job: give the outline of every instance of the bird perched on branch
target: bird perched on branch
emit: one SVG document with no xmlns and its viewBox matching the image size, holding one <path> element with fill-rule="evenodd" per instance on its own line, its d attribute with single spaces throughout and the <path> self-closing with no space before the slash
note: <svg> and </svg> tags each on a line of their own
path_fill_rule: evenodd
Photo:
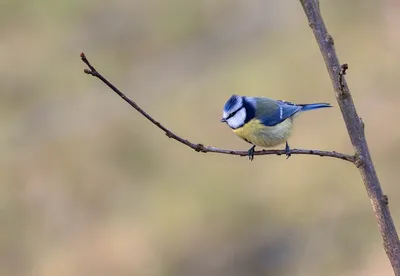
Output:
<svg viewBox="0 0 400 276">
<path fill-rule="evenodd" d="M 223 116 L 220 122 L 226 122 L 233 131 L 241 138 L 253 145 L 248 151 L 249 160 L 253 160 L 254 156 L 254 150 L 256 146 L 265 147 L 273 147 L 286 142 L 285 153 L 288 159 L 290 156 L 290 148 L 287 141 L 292 132 L 293 124 L 293 118 L 302 112 L 321 108 L 332 107 L 327 103 L 298 104 L 262 97 L 251 97 L 232 95 L 225 104 L 223 111 Z"/>
</svg>

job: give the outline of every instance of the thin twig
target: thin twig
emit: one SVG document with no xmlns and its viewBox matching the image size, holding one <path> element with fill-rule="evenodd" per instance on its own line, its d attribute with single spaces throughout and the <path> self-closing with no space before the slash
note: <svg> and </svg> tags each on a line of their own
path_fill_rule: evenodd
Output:
<svg viewBox="0 0 400 276">
<path fill-rule="evenodd" d="M 93 67 L 86 57 L 84 53 L 81 53 L 81 58 L 83 62 L 87 65 L 89 69 L 84 70 L 85 73 L 93 76 L 99 79 L 104 83 L 141 114 L 153 124 L 163 131 L 164 131 L 167 136 L 193 149 L 198 152 L 208 153 L 206 152 L 243 156 L 248 156 L 248 151 L 239 151 L 227 149 L 222 149 L 209 146 L 204 146 L 203 144 L 199 144 L 193 143 L 177 135 L 170 130 L 165 127 L 146 112 L 124 94 L 105 78 Z M 333 151 L 327 151 L 304 149 L 291 149 L 291 154 L 310 155 L 315 155 L 323 157 L 328 157 L 341 159 L 347 161 L 354 163 L 356 159 L 355 160 L 355 156 L 353 156 Z M 286 155 L 285 150 L 261 150 L 259 151 L 255 151 L 253 155 Z"/>
<path fill-rule="evenodd" d="M 336 97 L 342 113 L 351 141 L 356 153 L 356 159 L 355 164 L 358 168 L 361 174 L 362 178 L 373 208 L 384 244 L 384 248 L 394 270 L 396 276 L 400 276 L 400 244 L 397 232 L 391 215 L 388 206 L 389 202 L 388 197 L 384 195 L 376 172 L 369 151 L 364 131 L 364 123 L 358 115 L 347 84 L 344 76 L 346 72 L 347 66 L 340 66 L 340 64 L 335 50 L 332 36 L 328 32 L 320 12 L 318 0 L 300 0 L 323 57 L 335 91 Z"/>
</svg>

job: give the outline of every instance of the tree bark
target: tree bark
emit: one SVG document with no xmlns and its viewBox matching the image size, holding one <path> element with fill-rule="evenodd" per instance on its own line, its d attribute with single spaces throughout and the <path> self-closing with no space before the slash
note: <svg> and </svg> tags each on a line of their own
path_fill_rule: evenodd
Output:
<svg viewBox="0 0 400 276">
<path fill-rule="evenodd" d="M 334 46 L 334 40 L 327 30 L 320 12 L 318 0 L 300 0 L 308 20 L 310 26 L 314 34 L 325 62 L 329 75 L 331 79 L 337 100 L 339 105 L 353 146 L 355 151 L 356 161 L 354 162 L 360 172 L 373 208 L 374 213 L 383 239 L 383 245 L 394 271 L 396 276 L 400 276 L 400 244 L 394 223 L 389 210 L 387 196 L 383 192 L 371 158 L 364 132 L 364 124 L 358 115 L 346 81 L 344 77 L 347 68 L 340 65 Z"/>
</svg>

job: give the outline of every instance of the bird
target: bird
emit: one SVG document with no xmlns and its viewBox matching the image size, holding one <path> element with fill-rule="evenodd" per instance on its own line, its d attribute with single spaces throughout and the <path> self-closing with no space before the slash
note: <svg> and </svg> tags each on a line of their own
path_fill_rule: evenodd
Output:
<svg viewBox="0 0 400 276">
<path fill-rule="evenodd" d="M 286 101 L 273 99 L 265 97 L 253 97 L 236 95 L 232 95 L 227 101 L 224 106 L 221 122 L 227 123 L 234 133 L 253 146 L 248 150 L 248 157 L 251 162 L 254 158 L 254 152 L 256 146 L 267 148 L 276 146 L 285 143 L 285 155 L 289 158 L 291 154 L 289 145 L 287 141 L 292 132 L 293 126 L 293 118 L 302 112 L 316 109 L 332 107 L 329 103 L 296 104 Z"/>
</svg>

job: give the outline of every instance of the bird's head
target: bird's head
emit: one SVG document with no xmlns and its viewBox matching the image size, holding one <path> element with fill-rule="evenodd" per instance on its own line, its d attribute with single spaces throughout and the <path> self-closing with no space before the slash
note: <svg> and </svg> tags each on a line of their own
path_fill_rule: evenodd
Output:
<svg viewBox="0 0 400 276">
<path fill-rule="evenodd" d="M 225 104 L 223 110 L 223 115 L 221 121 L 221 122 L 225 122 L 233 129 L 239 128 L 240 127 L 244 125 L 246 118 L 246 110 L 244 100 L 245 102 L 244 97 L 236 95 L 232 95 Z"/>
</svg>

